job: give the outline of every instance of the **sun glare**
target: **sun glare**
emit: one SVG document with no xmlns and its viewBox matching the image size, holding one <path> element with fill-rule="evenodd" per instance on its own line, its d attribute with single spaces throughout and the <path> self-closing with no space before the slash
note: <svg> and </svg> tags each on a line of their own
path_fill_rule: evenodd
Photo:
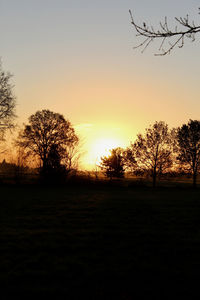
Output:
<svg viewBox="0 0 200 300">
<path fill-rule="evenodd" d="M 99 165 L 101 161 L 101 157 L 110 155 L 110 150 L 118 147 L 125 148 L 128 146 L 129 142 L 125 129 L 120 127 L 115 124 L 87 124 L 83 123 L 76 127 L 81 136 L 85 136 L 85 143 L 83 147 L 83 153 L 80 164 L 82 170 L 94 170 Z"/>
<path fill-rule="evenodd" d="M 101 157 L 106 156 L 110 154 L 110 150 L 117 147 L 121 147 L 122 146 L 122 142 L 119 140 L 111 138 L 99 138 L 101 139 L 96 139 L 93 144 L 91 150 L 91 155 L 94 161 L 94 163 L 99 164 L 101 159 Z"/>
</svg>

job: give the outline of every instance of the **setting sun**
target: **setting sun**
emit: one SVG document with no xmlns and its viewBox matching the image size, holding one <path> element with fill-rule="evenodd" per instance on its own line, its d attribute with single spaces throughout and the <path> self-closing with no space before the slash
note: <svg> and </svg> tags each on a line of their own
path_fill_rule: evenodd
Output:
<svg viewBox="0 0 200 300">
<path fill-rule="evenodd" d="M 105 156 L 109 154 L 109 150 L 114 148 L 119 147 L 120 141 L 118 140 L 106 138 L 107 139 L 103 138 L 99 139 L 98 138 L 95 142 L 94 140 L 94 144 L 92 148 L 92 151 L 95 156 L 100 159 L 100 157 Z"/>
<path fill-rule="evenodd" d="M 1 193 L 0 206 L 0 243 L 1 263 L 0 274 L 2 299 L 40 299 L 42 295 L 59 299 L 118 299 L 181 299 L 185 294 L 188 299 L 200 299 L 200 291 L 198 283 L 200 260 L 200 105 L 199 97 L 200 54 L 200 0 L 135 1 L 131 0 L 0 0 L 0 189 Z"/>
<path fill-rule="evenodd" d="M 101 160 L 101 157 L 109 155 L 109 150 L 113 149 L 118 147 L 125 148 L 129 145 L 130 141 L 129 139 L 132 133 L 134 136 L 134 130 L 129 132 L 123 125 L 119 127 L 117 124 L 110 122 L 101 123 L 97 124 L 93 123 L 81 123 L 76 126 L 76 132 L 81 136 L 83 141 L 82 154 L 80 165 L 81 170 L 94 170 Z"/>
<path fill-rule="evenodd" d="M 97 138 L 93 140 L 90 150 L 88 152 L 88 159 L 86 158 L 85 162 L 90 166 L 93 168 L 100 163 L 101 157 L 109 155 L 111 149 L 119 147 L 124 147 L 124 141 L 116 138 Z"/>
</svg>

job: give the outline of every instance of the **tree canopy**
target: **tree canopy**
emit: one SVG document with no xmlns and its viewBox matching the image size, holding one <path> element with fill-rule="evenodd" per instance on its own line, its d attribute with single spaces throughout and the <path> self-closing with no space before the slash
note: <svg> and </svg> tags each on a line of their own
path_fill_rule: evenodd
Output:
<svg viewBox="0 0 200 300">
<path fill-rule="evenodd" d="M 67 151 L 70 147 L 74 147 L 78 142 L 78 137 L 75 133 L 74 129 L 69 121 L 65 119 L 63 115 L 47 110 L 38 111 L 29 117 L 29 124 L 25 125 L 24 129 L 20 133 L 19 138 L 17 144 L 27 150 L 27 153 L 39 158 L 42 163 L 42 168 L 44 172 L 50 166 L 55 166 L 61 162 L 68 155 Z"/>
<path fill-rule="evenodd" d="M 172 139 L 172 132 L 169 131 L 167 124 L 162 121 L 156 122 L 147 129 L 144 135 L 138 134 L 137 138 L 135 142 L 132 146 L 132 150 L 137 162 L 137 168 L 141 170 L 149 170 L 153 178 L 153 186 L 157 185 L 156 184 L 157 175 L 162 173 L 171 167 L 172 163 L 173 142 Z"/>
</svg>

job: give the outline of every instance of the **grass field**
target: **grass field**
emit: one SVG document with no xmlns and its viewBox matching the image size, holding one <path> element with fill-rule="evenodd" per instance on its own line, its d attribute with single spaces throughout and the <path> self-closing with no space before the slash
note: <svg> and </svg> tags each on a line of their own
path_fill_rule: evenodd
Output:
<svg viewBox="0 0 200 300">
<path fill-rule="evenodd" d="M 40 298 L 47 299 L 51 296 L 58 299 L 180 299 L 184 296 L 188 299 L 198 299 L 200 295 L 199 289 L 200 257 L 200 190 L 193 190 L 189 188 L 159 188 L 154 190 L 149 187 L 83 186 L 63 187 L 19 186 L 0 186 L 1 195 L 0 206 L 0 256 L 1 262 L 0 275 L 1 295 L 5 295 L 2 299 L 31 299 Z"/>
</svg>

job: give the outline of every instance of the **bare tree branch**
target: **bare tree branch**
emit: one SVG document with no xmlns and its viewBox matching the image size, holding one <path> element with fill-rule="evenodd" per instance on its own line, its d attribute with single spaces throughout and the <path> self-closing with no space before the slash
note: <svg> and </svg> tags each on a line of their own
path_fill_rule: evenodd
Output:
<svg viewBox="0 0 200 300">
<path fill-rule="evenodd" d="M 164 21 L 159 23 L 159 28 L 154 30 L 154 27 L 150 25 L 147 25 L 144 21 L 142 25 L 138 25 L 135 21 L 131 10 L 129 10 L 130 15 L 131 19 L 131 23 L 136 31 L 136 36 L 143 38 L 142 42 L 133 48 L 142 48 L 141 52 L 143 53 L 146 48 L 156 39 L 160 39 L 161 41 L 158 51 L 155 55 L 162 56 L 168 54 L 177 46 L 182 49 L 186 38 L 191 39 L 192 42 L 195 41 L 195 37 L 198 32 L 200 32 L 200 25 L 197 26 L 194 21 L 190 21 L 188 15 L 185 17 L 178 17 L 180 18 L 175 17 L 176 24 L 183 27 L 183 29 L 179 29 L 177 25 L 172 31 L 169 27 L 167 17 L 165 17 Z"/>
</svg>

